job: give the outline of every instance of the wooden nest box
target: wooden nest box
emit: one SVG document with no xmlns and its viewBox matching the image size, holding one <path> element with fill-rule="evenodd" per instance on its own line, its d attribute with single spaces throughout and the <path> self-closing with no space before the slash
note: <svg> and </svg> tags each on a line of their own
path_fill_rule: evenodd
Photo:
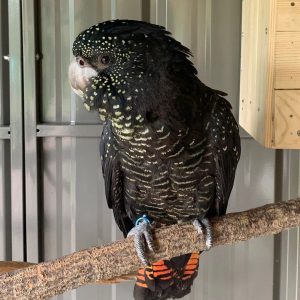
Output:
<svg viewBox="0 0 300 300">
<path fill-rule="evenodd" d="M 240 95 L 240 109 L 239 120 L 240 124 L 249 134 L 266 147 L 284 149 L 300 149 L 300 0 L 291 1 L 285 0 L 243 0 L 242 29 L 241 70 Z"/>
</svg>

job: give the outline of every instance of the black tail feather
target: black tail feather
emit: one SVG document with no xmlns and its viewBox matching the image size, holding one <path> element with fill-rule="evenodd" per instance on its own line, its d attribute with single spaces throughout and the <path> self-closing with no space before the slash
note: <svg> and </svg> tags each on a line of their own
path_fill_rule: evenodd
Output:
<svg viewBox="0 0 300 300">
<path fill-rule="evenodd" d="M 199 259 L 199 253 L 193 253 L 176 257 L 168 261 L 159 261 L 150 266 L 139 270 L 134 290 L 134 296 L 135 300 L 160 300 L 181 298 L 190 293 L 193 282 L 198 273 Z"/>
</svg>

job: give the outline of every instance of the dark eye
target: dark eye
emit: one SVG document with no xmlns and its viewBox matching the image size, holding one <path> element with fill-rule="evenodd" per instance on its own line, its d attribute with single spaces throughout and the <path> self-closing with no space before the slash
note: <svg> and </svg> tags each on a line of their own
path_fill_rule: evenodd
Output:
<svg viewBox="0 0 300 300">
<path fill-rule="evenodd" d="M 107 55 L 103 55 L 105 56 L 102 56 L 100 60 L 102 64 L 107 65 L 110 61 L 110 57 Z"/>
<path fill-rule="evenodd" d="M 81 57 L 77 57 L 76 60 L 79 66 L 83 67 L 84 65 L 85 67 L 85 62 L 84 61 Z"/>
</svg>

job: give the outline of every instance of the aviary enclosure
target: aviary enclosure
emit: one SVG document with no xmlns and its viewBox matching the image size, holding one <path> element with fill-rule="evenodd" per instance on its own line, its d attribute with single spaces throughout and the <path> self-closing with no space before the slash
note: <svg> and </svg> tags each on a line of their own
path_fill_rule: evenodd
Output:
<svg viewBox="0 0 300 300">
<path fill-rule="evenodd" d="M 200 79 L 209 86 L 227 92 L 236 119 L 240 118 L 242 154 L 229 204 L 229 212 L 236 212 L 300 197 L 300 158 L 299 154 L 300 106 L 299 88 L 300 60 L 300 2 L 281 0 L 186 0 L 106 0 L 53 0 L 1 0 L 0 5 L 0 71 L 0 260 L 5 261 L 25 261 L 33 263 L 52 260 L 82 249 L 106 244 L 122 237 L 106 204 L 98 148 L 101 129 L 97 114 L 91 114 L 84 109 L 80 99 L 71 92 L 66 71 L 72 57 L 71 46 L 78 33 L 91 25 L 109 19 L 122 18 L 148 21 L 165 26 L 178 40 L 191 49 L 193 55 L 192 60 L 198 70 Z M 285 231 L 279 235 L 262 237 L 229 246 L 220 246 L 202 255 L 198 276 L 191 293 L 183 299 L 224 299 L 299 300 L 299 227 Z M 132 299 L 132 281 L 113 285 L 88 285 L 59 295 L 56 299 Z"/>
</svg>

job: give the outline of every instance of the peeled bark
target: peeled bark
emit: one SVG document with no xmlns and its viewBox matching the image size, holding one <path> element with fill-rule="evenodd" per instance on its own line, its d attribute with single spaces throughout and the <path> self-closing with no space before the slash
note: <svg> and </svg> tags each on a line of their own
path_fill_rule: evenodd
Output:
<svg viewBox="0 0 300 300">
<path fill-rule="evenodd" d="M 42 263 L 0 275 L 0 299 L 44 299 L 84 285 L 97 282 L 108 283 L 129 278 L 128 274 L 135 274 L 141 265 L 134 248 L 133 237 L 104 246 L 91 248 L 77 252 L 49 262 Z M 290 201 L 267 205 L 247 211 L 238 213 L 232 213 L 220 218 L 211 219 L 213 230 L 213 247 L 222 245 L 233 244 L 239 241 L 245 241 L 260 236 L 270 234 L 277 234 L 285 229 L 300 226 L 300 199 L 290 200 Z M 166 259 L 183 254 L 205 250 L 205 240 L 203 236 L 197 234 L 192 225 L 184 224 L 182 225 L 174 225 L 157 229 L 154 233 L 157 249 L 156 253 L 149 253 L 149 257 L 152 262 L 162 259 Z"/>
</svg>

